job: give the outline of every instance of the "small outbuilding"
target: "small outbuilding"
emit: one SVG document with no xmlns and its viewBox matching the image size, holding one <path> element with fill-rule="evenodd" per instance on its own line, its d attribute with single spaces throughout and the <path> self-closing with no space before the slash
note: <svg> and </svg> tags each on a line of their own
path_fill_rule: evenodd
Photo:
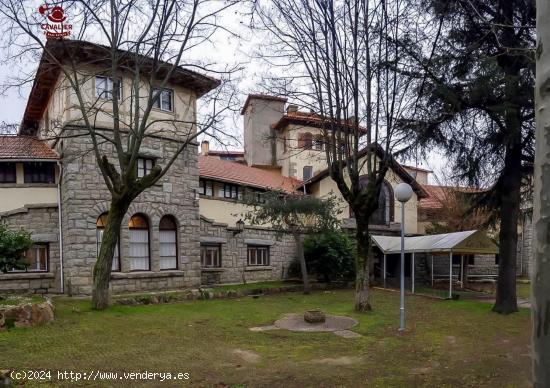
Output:
<svg viewBox="0 0 550 388">
<path fill-rule="evenodd" d="M 498 247 L 495 243 L 485 232 L 478 230 L 432 235 L 409 237 L 404 237 L 404 252 L 411 255 L 412 289 L 414 293 L 415 281 L 415 254 L 422 254 L 428 258 L 428 265 L 432 283 L 443 278 L 448 278 L 449 284 L 449 298 L 452 297 L 453 277 L 463 284 L 466 273 L 464 264 L 469 265 L 465 261 L 476 255 L 491 255 L 495 257 L 495 267 L 498 259 Z M 387 256 L 401 253 L 401 237 L 373 235 L 372 240 L 375 246 L 379 248 L 383 255 L 382 274 L 385 287 L 387 270 Z M 444 274 L 437 271 L 438 266 L 437 261 L 443 259 L 448 262 L 448 272 Z M 453 262 L 457 256 L 460 260 L 460 272 L 453 275 Z"/>
</svg>

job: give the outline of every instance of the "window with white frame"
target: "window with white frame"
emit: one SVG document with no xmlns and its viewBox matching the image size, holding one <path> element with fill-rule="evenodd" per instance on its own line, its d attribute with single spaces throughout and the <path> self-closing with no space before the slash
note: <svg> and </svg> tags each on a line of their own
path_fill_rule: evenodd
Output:
<svg viewBox="0 0 550 388">
<path fill-rule="evenodd" d="M 213 194 L 213 182 L 209 180 L 205 180 L 201 179 L 199 181 L 199 193 L 203 195 L 210 196 L 214 195 Z"/>
<path fill-rule="evenodd" d="M 321 135 L 319 135 L 315 137 L 313 141 L 313 148 L 316 150 L 322 151 L 324 149 L 324 145 L 323 136 Z"/>
<path fill-rule="evenodd" d="M 96 76 L 95 79 L 96 97 L 103 99 L 109 100 L 113 98 L 113 94 L 116 93 L 117 98 L 120 99 L 122 98 L 122 84 L 120 80 L 109 77 L 101 76 Z"/>
<path fill-rule="evenodd" d="M 137 174 L 138 178 L 141 178 L 150 173 L 155 163 L 154 164 L 154 159 L 148 158 L 138 158 L 137 163 Z"/>
<path fill-rule="evenodd" d="M 143 215 L 137 214 L 132 216 L 129 222 L 129 248 L 130 270 L 134 271 L 145 270 L 149 270 L 150 268 L 149 230 L 149 225 L 147 220 Z"/>
<path fill-rule="evenodd" d="M 242 199 L 242 193 L 240 189 L 239 191 L 239 186 L 231 184 L 224 184 L 223 193 L 225 198 L 238 199 Z"/>
<path fill-rule="evenodd" d="M 30 249 L 25 252 L 24 257 L 25 269 L 14 269 L 10 272 L 48 272 L 49 250 L 49 245 L 46 243 L 35 243 Z"/>
<path fill-rule="evenodd" d="M 108 213 L 102 213 L 98 218 L 96 222 L 96 228 L 97 250 L 97 256 L 99 256 L 102 240 L 103 242 L 103 234 L 107 223 Z M 120 261 L 119 246 L 117 241 L 113 258 L 111 269 L 113 271 L 120 271 Z"/>
<path fill-rule="evenodd" d="M 269 253 L 269 246 L 259 246 L 249 245 L 247 248 L 247 266 L 269 266 L 270 262 Z"/>
<path fill-rule="evenodd" d="M 303 179 L 304 181 L 308 180 L 312 177 L 313 167 L 311 166 L 304 166 L 303 169 Z"/>
<path fill-rule="evenodd" d="M 160 269 L 163 270 L 177 269 L 177 227 L 174 217 L 166 215 L 161 218 L 159 225 L 160 260 Z"/>
<path fill-rule="evenodd" d="M 154 89 L 154 98 L 159 93 L 159 97 L 154 101 L 153 106 L 158 109 L 166 111 L 173 111 L 173 91 L 169 89 Z"/>
<path fill-rule="evenodd" d="M 204 268 L 217 268 L 221 267 L 221 244 L 201 244 L 201 266 Z"/>
</svg>

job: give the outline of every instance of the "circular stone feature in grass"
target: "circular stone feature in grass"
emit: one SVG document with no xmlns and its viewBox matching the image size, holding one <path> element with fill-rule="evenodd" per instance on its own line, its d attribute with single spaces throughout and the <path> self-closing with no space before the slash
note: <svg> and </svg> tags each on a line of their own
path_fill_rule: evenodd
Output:
<svg viewBox="0 0 550 388">
<path fill-rule="evenodd" d="M 326 321 L 326 316 L 322 311 L 315 309 L 313 310 L 309 310 L 304 313 L 304 320 L 309 323 L 311 324 L 316 323 L 321 323 Z"/>
<path fill-rule="evenodd" d="M 274 323 L 274 326 L 281 329 L 304 332 L 331 332 L 345 330 L 349 329 L 359 323 L 354 319 L 349 317 L 341 316 L 325 315 L 325 322 L 313 323 L 309 323 L 304 320 L 304 316 L 299 314 L 288 314 Z"/>
</svg>

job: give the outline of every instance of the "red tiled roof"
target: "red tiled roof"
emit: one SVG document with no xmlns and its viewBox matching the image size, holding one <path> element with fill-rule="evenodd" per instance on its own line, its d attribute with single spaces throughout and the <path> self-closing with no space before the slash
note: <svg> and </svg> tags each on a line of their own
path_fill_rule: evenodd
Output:
<svg viewBox="0 0 550 388">
<path fill-rule="evenodd" d="M 428 194 L 428 197 L 422 198 L 419 202 L 419 208 L 428 210 L 429 209 L 433 210 L 443 208 L 447 196 L 454 191 L 466 193 L 478 192 L 482 190 L 473 187 L 469 187 L 430 185 L 422 185 L 425 190 Z"/>
<path fill-rule="evenodd" d="M 301 181 L 289 177 L 285 177 L 277 170 L 271 170 L 248 166 L 244 164 L 221 160 L 217 158 L 205 156 L 199 156 L 199 173 L 201 178 L 205 178 L 234 183 L 254 187 L 268 189 L 276 189 L 288 192 L 294 192 Z"/>
<path fill-rule="evenodd" d="M 445 196 L 447 195 L 446 191 L 450 188 L 445 186 L 431 185 L 423 185 L 423 187 L 426 191 L 429 197 L 423 198 L 419 201 L 419 208 L 424 209 L 438 209 L 443 207 L 443 201 L 445 200 Z"/>
<path fill-rule="evenodd" d="M 0 136 L 0 159 L 11 159 L 15 160 L 36 159 L 51 159 L 53 160 L 58 159 L 58 154 L 43 141 L 35 137 L 29 136 Z"/>
<path fill-rule="evenodd" d="M 284 114 L 281 118 L 273 127 L 276 129 L 280 130 L 284 128 L 289 124 L 293 124 L 306 126 L 317 127 L 321 127 L 326 124 L 329 120 L 322 116 L 312 113 L 296 111 L 297 112 L 288 112 Z M 359 129 L 362 133 L 367 133 L 367 128 L 360 126 Z M 354 126 L 350 123 L 345 126 L 351 128 Z"/>
</svg>

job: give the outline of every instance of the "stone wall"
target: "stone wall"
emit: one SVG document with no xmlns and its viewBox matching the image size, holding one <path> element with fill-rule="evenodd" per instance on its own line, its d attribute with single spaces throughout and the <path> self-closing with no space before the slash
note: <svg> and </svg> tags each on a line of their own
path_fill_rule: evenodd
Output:
<svg viewBox="0 0 550 388">
<path fill-rule="evenodd" d="M 17 291 L 30 292 L 40 292 L 57 293 L 61 291 L 58 221 L 58 213 L 57 204 L 48 204 L 38 205 L 38 204 L 0 214 L 0 221 L 6 223 L 8 228 L 17 229 L 21 227 L 30 232 L 33 240 L 38 243 L 47 243 L 49 248 L 49 260 L 47 272 L 37 272 L 0 274 L 0 292 L 13 292 Z"/>
<path fill-rule="evenodd" d="M 221 268 L 202 269 L 201 284 L 230 283 L 236 283 L 273 280 L 278 280 L 286 278 L 289 265 L 295 258 L 296 249 L 292 236 L 278 233 L 272 230 L 256 227 L 246 227 L 239 234 L 234 227 L 212 221 L 201 217 L 200 228 L 200 239 L 203 244 L 219 244 L 221 248 Z M 248 244 L 257 245 L 269 245 L 270 265 L 257 267 L 247 266 L 247 248 Z"/>
<path fill-rule="evenodd" d="M 123 221 L 120 239 L 121 272 L 113 273 L 111 285 L 113 292 L 126 292 L 175 289 L 198 286 L 200 281 L 199 208 L 196 196 L 199 182 L 197 147 L 190 145 L 186 151 L 179 156 L 167 174 L 161 181 L 138 196 L 133 202 Z M 108 211 L 110 195 L 99 171 L 93 154 L 89 136 L 66 138 L 60 150 L 62 157 L 62 168 L 61 185 L 66 293 L 74 295 L 90 294 L 92 289 L 92 269 L 97 257 L 97 242 L 96 221 L 101 214 Z M 131 272 L 128 256 L 129 249 L 128 220 L 136 213 L 144 214 L 149 223 L 150 271 Z M 159 248 L 159 221 L 163 215 L 172 215 L 178 223 L 177 243 L 178 251 L 178 270 L 160 271 Z M 179 145 L 176 140 L 155 137 L 145 139 L 140 150 L 140 156 L 154 158 L 157 165 L 164 165 L 177 149 Z M 101 151 L 107 155 L 114 154 L 109 145 L 103 145 Z M 67 129 L 67 135 L 77 134 L 78 130 Z"/>
<path fill-rule="evenodd" d="M 467 273 L 470 277 L 469 280 L 488 278 L 487 279 L 495 278 L 498 273 L 498 265 L 495 264 L 495 255 L 491 254 L 492 255 L 474 255 L 474 265 L 467 264 L 467 255 L 464 255 L 464 263 L 468 266 Z M 448 279 L 449 273 L 449 254 L 440 254 L 438 255 L 434 255 L 434 260 L 433 262 L 435 279 Z M 453 278 L 458 281 L 460 274 L 460 264 L 453 264 Z M 428 268 L 431 268 L 431 258 L 429 254 L 426 259 Z M 460 255 L 456 253 L 455 257 L 460 257 Z"/>
</svg>

